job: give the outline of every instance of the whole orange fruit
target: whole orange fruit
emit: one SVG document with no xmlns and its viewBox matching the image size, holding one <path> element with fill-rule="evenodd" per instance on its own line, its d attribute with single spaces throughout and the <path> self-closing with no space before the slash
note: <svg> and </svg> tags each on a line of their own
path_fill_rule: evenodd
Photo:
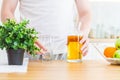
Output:
<svg viewBox="0 0 120 80">
<path fill-rule="evenodd" d="M 113 58 L 114 53 L 117 49 L 114 47 L 106 47 L 104 50 L 104 55 L 109 58 Z"/>
</svg>

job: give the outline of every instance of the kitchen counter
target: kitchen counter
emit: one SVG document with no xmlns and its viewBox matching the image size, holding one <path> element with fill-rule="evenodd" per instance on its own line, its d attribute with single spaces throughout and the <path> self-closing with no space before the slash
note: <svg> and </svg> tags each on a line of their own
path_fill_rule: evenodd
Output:
<svg viewBox="0 0 120 80">
<path fill-rule="evenodd" d="M 34 61 L 30 61 L 28 67 L 28 72 L 24 73 L 12 73 L 4 74 L 0 74 L 0 80 L 120 80 L 120 66 L 116 65 L 111 65 L 107 62 L 104 60 L 85 60 L 81 63 L 69 63 L 65 61 L 58 61 L 48 62 Z"/>
</svg>

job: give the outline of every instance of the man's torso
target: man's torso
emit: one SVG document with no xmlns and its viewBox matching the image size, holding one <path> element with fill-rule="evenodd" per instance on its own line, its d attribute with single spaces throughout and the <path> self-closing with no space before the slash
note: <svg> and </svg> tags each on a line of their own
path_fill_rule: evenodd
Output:
<svg viewBox="0 0 120 80">
<path fill-rule="evenodd" d="M 37 28 L 35 29 L 42 34 L 60 35 L 66 35 L 71 34 L 73 33 L 74 25 L 74 0 L 20 0 L 20 15 L 21 19 L 28 19 L 30 20 L 30 24 L 29 26 Z"/>
</svg>

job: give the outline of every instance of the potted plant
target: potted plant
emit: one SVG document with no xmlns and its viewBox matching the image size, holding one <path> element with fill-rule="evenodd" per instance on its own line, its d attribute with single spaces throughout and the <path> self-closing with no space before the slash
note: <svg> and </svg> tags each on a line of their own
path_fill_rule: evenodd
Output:
<svg viewBox="0 0 120 80">
<path fill-rule="evenodd" d="M 18 23 L 15 20 L 11 19 L 7 19 L 7 21 L 1 25 L 0 26 L 0 48 L 2 49 L 6 49 L 8 57 L 8 64 L 11 65 L 21 65 L 23 64 L 23 60 L 24 52 L 26 51 L 30 53 L 30 54 L 34 56 L 37 53 L 35 52 L 41 50 L 34 45 L 34 44 L 37 39 L 38 39 L 37 34 L 37 33 L 34 28 L 28 28 L 26 27 L 29 22 L 28 20 L 24 20 Z"/>
</svg>

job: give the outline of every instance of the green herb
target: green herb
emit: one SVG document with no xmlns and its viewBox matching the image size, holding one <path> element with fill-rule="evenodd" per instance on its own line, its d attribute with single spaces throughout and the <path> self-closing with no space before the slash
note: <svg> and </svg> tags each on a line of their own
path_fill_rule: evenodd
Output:
<svg viewBox="0 0 120 80">
<path fill-rule="evenodd" d="M 6 50 L 11 49 L 12 49 L 16 50 L 22 48 L 20 49 L 24 49 L 32 55 L 35 55 L 37 51 L 38 51 L 41 50 L 34 45 L 35 41 L 39 38 L 37 36 L 38 32 L 36 32 L 34 28 L 30 28 L 26 27 L 29 22 L 28 20 L 24 20 L 19 23 L 18 24 L 15 20 L 11 19 L 6 19 L 8 20 L 4 23 L 2 24 L 4 25 L 0 25 L 0 48 L 3 49 L 5 48 Z"/>
</svg>

